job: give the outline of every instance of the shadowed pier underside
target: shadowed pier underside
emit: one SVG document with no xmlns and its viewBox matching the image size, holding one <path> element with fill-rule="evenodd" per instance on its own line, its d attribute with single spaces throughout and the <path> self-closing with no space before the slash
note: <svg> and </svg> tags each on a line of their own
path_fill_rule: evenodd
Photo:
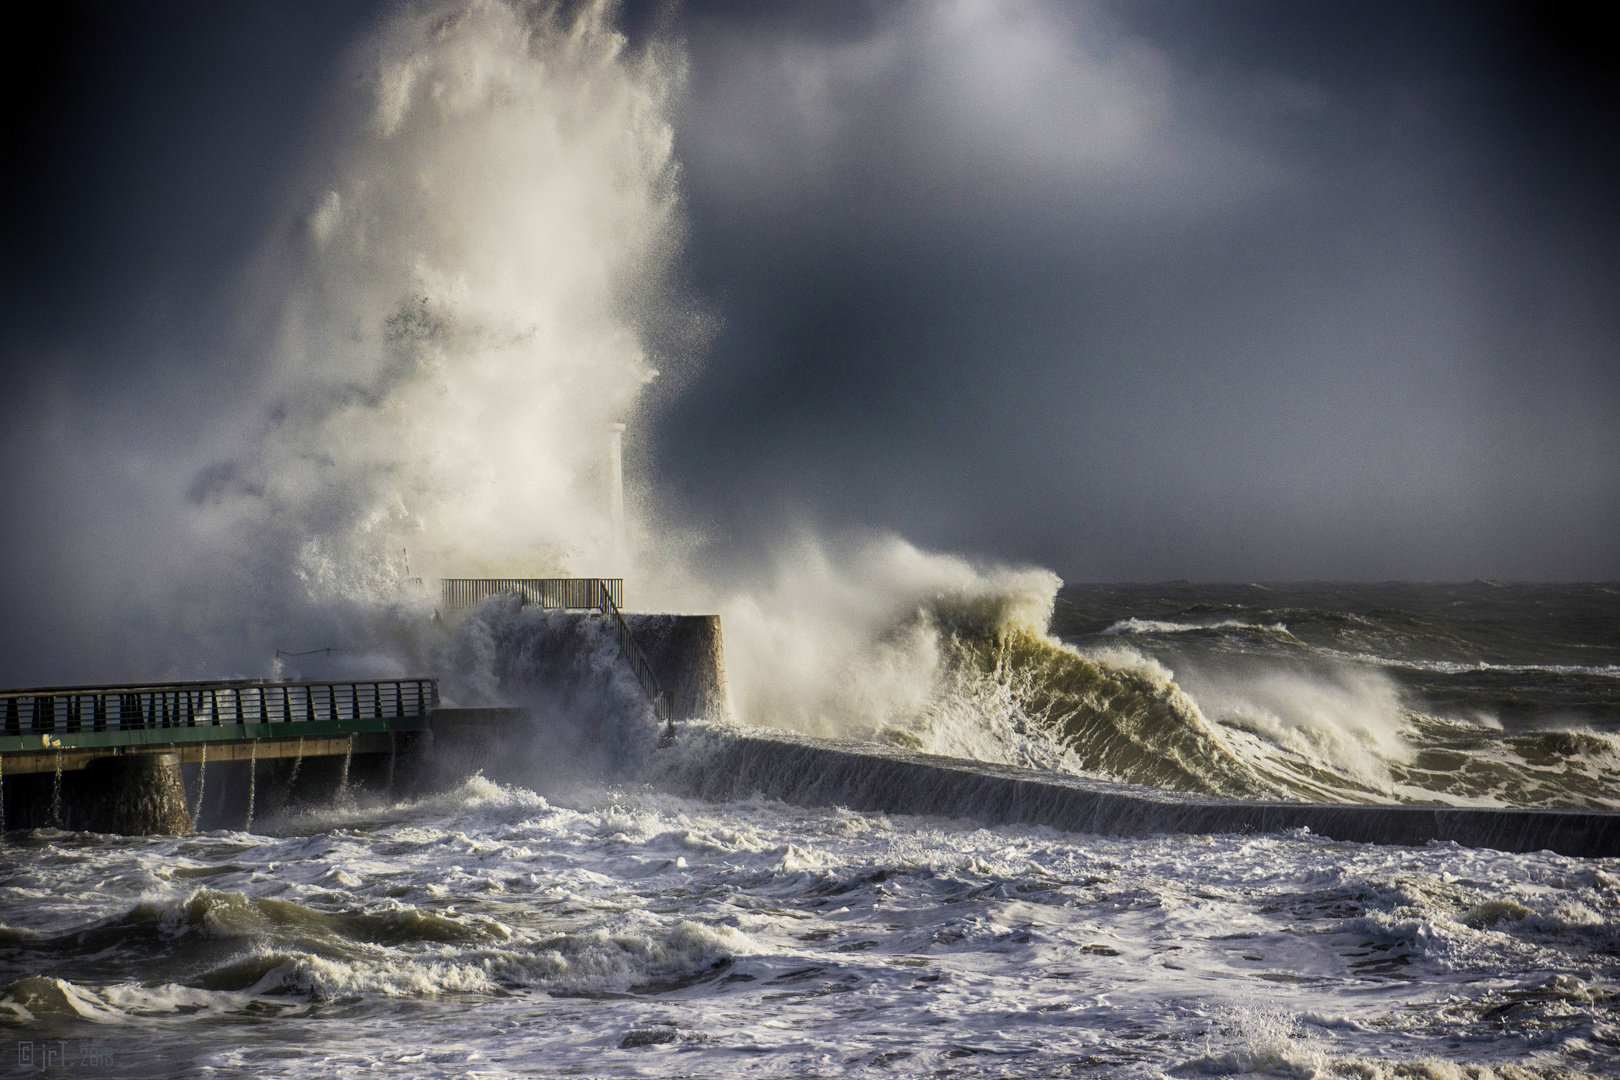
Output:
<svg viewBox="0 0 1620 1080">
<path fill-rule="evenodd" d="M 139 835 L 190 832 L 195 815 L 188 813 L 181 766 L 196 765 L 199 796 L 208 763 L 229 769 L 234 762 L 247 762 L 248 816 L 260 764 L 342 756 L 344 778 L 355 756 L 387 755 L 390 773 L 401 749 L 415 750 L 430 738 L 431 715 L 438 702 L 437 682 L 419 678 L 348 682 L 284 682 L 245 680 L 222 682 L 40 688 L 0 692 L 0 806 L 10 827 L 56 826 Z"/>
</svg>

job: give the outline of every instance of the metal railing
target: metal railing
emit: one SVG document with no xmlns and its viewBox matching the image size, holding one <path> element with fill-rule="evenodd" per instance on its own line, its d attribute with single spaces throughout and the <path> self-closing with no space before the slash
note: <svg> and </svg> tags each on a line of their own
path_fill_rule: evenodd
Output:
<svg viewBox="0 0 1620 1080">
<path fill-rule="evenodd" d="M 391 680 L 290 682 L 260 680 L 40 688 L 0 691 L 0 734 L 73 733 L 184 727 L 398 718 L 427 715 L 438 703 L 437 681 L 428 677 Z"/>
<path fill-rule="evenodd" d="M 639 682 L 651 701 L 657 718 L 668 726 L 669 731 L 673 733 L 673 693 L 663 690 L 644 654 L 636 643 L 608 589 L 604 589 L 600 591 L 601 601 L 599 610 L 609 620 L 625 658 L 630 664 Z"/>
<path fill-rule="evenodd" d="M 528 579 L 442 579 L 441 585 L 443 602 L 447 609 L 473 607 L 493 596 L 514 592 L 520 595 L 524 604 L 535 604 L 548 609 L 601 609 L 603 595 L 616 607 L 623 604 L 623 579 L 576 578 Z"/>
</svg>

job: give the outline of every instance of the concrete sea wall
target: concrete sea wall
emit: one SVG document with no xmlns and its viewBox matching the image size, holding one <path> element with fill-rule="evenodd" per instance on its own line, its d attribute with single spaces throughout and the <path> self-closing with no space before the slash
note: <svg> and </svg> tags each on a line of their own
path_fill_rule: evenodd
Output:
<svg viewBox="0 0 1620 1080">
<path fill-rule="evenodd" d="M 747 798 L 757 793 L 797 804 L 910 814 L 937 814 L 986 822 L 1038 824 L 1073 832 L 1135 837 L 1164 833 L 1261 833 L 1301 829 L 1336 840 L 1406 845 L 1442 841 L 1513 852 L 1548 850 L 1578 857 L 1620 857 L 1620 814 L 1600 811 L 1250 802 L 1215 799 L 1020 768 L 941 757 L 864 744 L 844 743 L 761 729 L 690 730 L 660 761 L 663 782 L 689 794 L 717 801 Z"/>
</svg>

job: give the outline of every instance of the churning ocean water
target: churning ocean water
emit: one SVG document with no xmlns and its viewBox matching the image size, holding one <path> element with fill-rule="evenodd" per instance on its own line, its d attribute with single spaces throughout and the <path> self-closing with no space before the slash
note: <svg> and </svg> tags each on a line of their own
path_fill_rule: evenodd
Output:
<svg viewBox="0 0 1620 1080">
<path fill-rule="evenodd" d="M 1575 1077 L 1620 1073 L 1620 860 L 1343 843 L 1311 835 L 1169 835 L 1133 840 L 977 822 L 971 804 L 950 818 L 863 813 L 750 798 L 709 803 L 668 778 L 705 769 L 703 732 L 690 729 L 676 743 L 595 775 L 471 773 L 430 792 L 355 791 L 341 801 L 294 801 L 247 832 L 223 827 L 189 838 L 122 838 L 45 830 L 7 835 L 0 849 L 0 1009 L 23 1071 L 63 1052 L 48 1072 L 135 1076 L 985 1076 Z M 932 694 L 859 738 L 1209 794 L 1344 801 L 1613 808 L 1620 799 L 1620 588 L 1473 585 L 1066 587 L 1049 625 L 965 623 L 940 608 L 918 615 L 936 632 Z"/>
</svg>

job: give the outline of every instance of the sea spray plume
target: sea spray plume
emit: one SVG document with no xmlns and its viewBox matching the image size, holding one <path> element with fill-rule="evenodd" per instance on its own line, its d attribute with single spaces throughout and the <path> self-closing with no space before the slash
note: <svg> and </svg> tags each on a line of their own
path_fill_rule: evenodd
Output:
<svg viewBox="0 0 1620 1080">
<path fill-rule="evenodd" d="M 522 605 L 515 595 L 493 598 L 459 619 L 438 667 L 444 696 L 461 706 L 514 705 L 527 709 L 526 719 L 506 726 L 498 754 L 489 754 L 475 764 L 499 779 L 547 786 L 584 777 L 622 774 L 640 767 L 655 747 L 662 731 L 646 693 L 623 658 L 621 646 L 605 621 L 592 615 Z"/>
<path fill-rule="evenodd" d="M 976 568 L 960 558 L 924 552 L 895 536 L 827 541 L 804 534 L 778 549 L 766 574 L 723 593 L 718 605 L 726 631 L 728 675 L 740 720 L 827 735 L 864 735 L 923 708 L 933 695 L 943 657 L 941 625 L 961 624 L 985 633 L 1012 621 L 1045 628 L 1059 581 L 1050 571 L 1035 569 Z"/>
<path fill-rule="evenodd" d="M 1385 671 L 1347 664 L 1303 666 L 1289 670 L 1252 667 L 1231 659 L 1225 671 L 1182 670 L 1180 680 L 1207 713 L 1225 727 L 1252 734 L 1306 780 L 1329 784 L 1345 782 L 1387 798 L 1392 797 L 1398 771 L 1414 763 L 1417 753 L 1402 733 L 1408 722 L 1395 685 Z"/>
<path fill-rule="evenodd" d="M 874 739 L 935 753 L 1006 763 L 1100 773 L 1139 783 L 1232 796 L 1279 795 L 1292 790 L 1289 779 L 1259 767 L 1239 751 L 1230 733 L 1208 720 L 1167 669 L 1125 649 L 1087 656 L 1049 636 L 1048 626 L 1059 581 L 1049 570 L 975 566 L 960 558 L 924 552 L 896 537 L 856 539 L 836 544 L 804 536 L 780 550 L 767 580 L 752 583 L 719 605 L 727 630 L 728 671 L 740 720 L 827 736 Z"/>
<path fill-rule="evenodd" d="M 1019 626 L 994 636 L 952 635 L 945 691 L 923 716 L 926 725 L 938 727 L 938 717 L 950 717 L 958 729 L 963 718 L 1012 708 L 1009 727 L 1025 738 L 1035 735 L 1062 754 L 1065 765 L 1139 784 L 1225 796 L 1277 795 L 1287 789 L 1245 761 L 1225 734 L 1176 683 L 1168 669 L 1127 656 L 1097 657 L 1083 655 L 1044 633 Z"/>
<path fill-rule="evenodd" d="M 680 223 L 668 105 L 682 75 L 679 61 L 656 48 L 633 55 L 611 24 L 612 7 L 469 0 L 403 7 L 351 56 L 349 78 L 305 170 L 295 223 L 258 270 L 278 309 L 257 437 L 225 443 L 191 486 L 201 530 L 229 550 L 224 559 L 259 597 L 263 621 L 289 634 L 305 624 L 332 630 L 361 652 L 418 654 L 432 643 L 408 640 L 432 600 L 408 584 L 411 577 L 625 573 L 613 545 L 601 481 L 608 423 L 631 415 L 654 371 L 644 346 L 647 297 L 657 294 L 679 241 Z"/>
<path fill-rule="evenodd" d="M 610 570 L 604 507 L 588 476 L 604 457 L 604 424 L 623 416 L 652 375 L 624 303 L 638 280 L 668 251 L 676 206 L 670 127 L 662 114 L 668 80 L 651 58 L 629 64 L 603 4 L 587 5 L 568 20 L 558 8 L 479 2 L 428 8 L 400 18 L 383 32 L 370 88 L 369 113 L 335 165 L 334 186 L 311 217 L 306 282 L 293 299 L 282 349 L 298 440 L 281 473 L 291 491 L 348 493 L 338 527 L 305 548 L 302 569 L 321 588 L 371 590 L 373 553 L 414 541 L 418 566 L 429 574 Z M 307 451 L 310 437 L 332 460 L 316 462 Z"/>
</svg>

